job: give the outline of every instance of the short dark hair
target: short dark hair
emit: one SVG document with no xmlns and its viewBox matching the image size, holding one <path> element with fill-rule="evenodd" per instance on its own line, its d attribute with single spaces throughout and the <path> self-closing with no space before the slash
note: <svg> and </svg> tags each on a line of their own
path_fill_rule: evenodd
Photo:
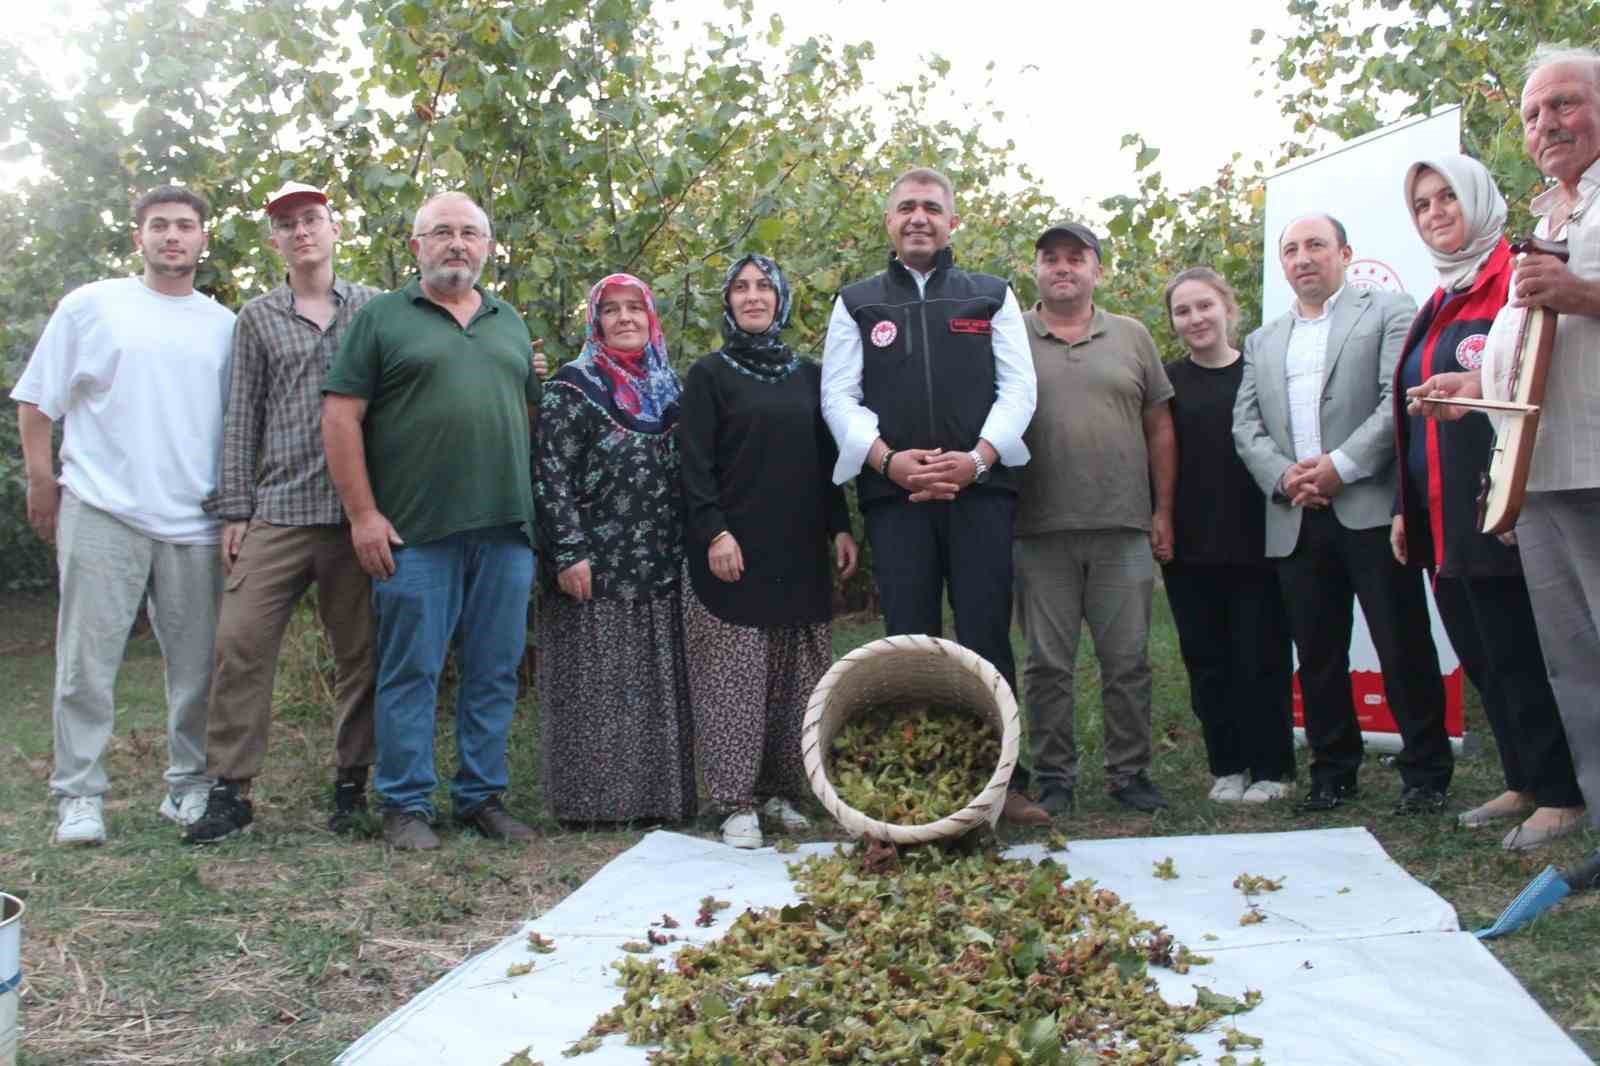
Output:
<svg viewBox="0 0 1600 1066">
<path fill-rule="evenodd" d="M 210 205 L 203 197 L 184 187 L 169 184 L 159 186 L 146 192 L 133 202 L 133 215 L 136 228 L 141 228 L 150 209 L 156 205 L 171 203 L 184 204 L 195 210 L 202 225 L 207 221 L 210 211 Z"/>
<path fill-rule="evenodd" d="M 886 209 L 892 209 L 894 195 L 903 184 L 910 183 L 931 184 L 940 187 L 944 193 L 950 210 L 954 213 L 954 185 L 950 178 L 938 170 L 927 167 L 915 167 L 900 174 L 893 182 L 886 198 Z"/>
<path fill-rule="evenodd" d="M 1338 249 L 1348 247 L 1347 232 L 1344 225 L 1336 218 L 1330 214 L 1319 212 L 1312 212 L 1292 218 L 1280 232 L 1278 243 L 1280 249 L 1283 242 L 1283 235 L 1291 225 L 1306 219 L 1321 218 L 1329 222 L 1334 230 Z"/>
</svg>

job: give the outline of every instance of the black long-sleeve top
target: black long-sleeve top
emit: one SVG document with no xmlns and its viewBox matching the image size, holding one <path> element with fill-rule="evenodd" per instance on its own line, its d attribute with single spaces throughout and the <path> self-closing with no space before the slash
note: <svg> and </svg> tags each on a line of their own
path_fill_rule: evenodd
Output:
<svg viewBox="0 0 1600 1066">
<path fill-rule="evenodd" d="M 687 519 L 686 555 L 694 592 L 716 617 L 733 624 L 761 627 L 822 622 L 831 618 L 832 600 L 830 539 L 850 529 L 843 491 L 829 478 L 837 451 L 820 413 L 820 366 L 807 358 L 789 375 L 775 382 L 753 376 L 717 351 L 700 358 L 688 371 L 682 396 L 678 436 Z M 738 540 L 746 570 L 739 582 L 724 582 L 710 573 L 707 552 L 713 538 L 726 529 Z"/>
</svg>

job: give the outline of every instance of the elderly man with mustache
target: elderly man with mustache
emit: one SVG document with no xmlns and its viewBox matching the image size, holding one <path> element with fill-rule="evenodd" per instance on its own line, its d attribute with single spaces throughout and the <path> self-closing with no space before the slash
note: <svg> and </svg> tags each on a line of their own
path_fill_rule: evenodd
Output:
<svg viewBox="0 0 1600 1066">
<path fill-rule="evenodd" d="M 374 298 L 353 321 L 324 387 L 323 429 L 329 467 L 351 526 L 352 544 L 361 567 L 372 577 L 378 661 L 376 700 L 377 759 L 374 786 L 382 805 L 384 838 L 397 849 L 435 850 L 433 734 L 438 681 L 451 640 L 459 633 L 458 768 L 449 788 L 455 821 L 492 838 L 523 841 L 533 833 L 505 811 L 506 745 L 525 642 L 527 606 L 533 573 L 530 413 L 542 390 L 531 363 L 529 331 L 514 309 L 476 284 L 494 245 L 489 220 L 481 208 L 463 193 L 442 193 L 426 201 L 417 213 L 410 244 L 420 274 L 400 290 Z"/>
<path fill-rule="evenodd" d="M 1418 402 L 1422 398 L 1479 397 L 1503 341 L 1515 338 L 1516 309 L 1543 305 L 1559 316 L 1524 502 L 1515 531 L 1542 648 L 1592 826 L 1600 829 L 1600 717 L 1594 697 L 1600 690 L 1600 51 L 1540 46 L 1530 61 L 1522 99 L 1525 148 L 1542 173 L 1557 183 L 1532 201 L 1537 238 L 1567 242 L 1568 261 L 1537 253 L 1520 257 L 1514 274 L 1511 303 L 1491 332 L 1483 371 L 1439 375 L 1410 391 L 1412 412 L 1447 418 L 1464 416 L 1463 409 Z"/>
</svg>

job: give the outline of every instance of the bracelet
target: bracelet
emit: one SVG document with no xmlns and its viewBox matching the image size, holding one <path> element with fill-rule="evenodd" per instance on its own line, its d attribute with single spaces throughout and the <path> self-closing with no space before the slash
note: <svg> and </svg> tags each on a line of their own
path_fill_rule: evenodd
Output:
<svg viewBox="0 0 1600 1066">
<path fill-rule="evenodd" d="M 892 458 L 896 453 L 894 449 L 886 447 L 884 455 L 880 463 L 879 473 L 885 480 L 889 478 L 889 469 Z"/>
<path fill-rule="evenodd" d="M 710 541 L 708 546 L 713 545 L 723 538 L 726 537 L 731 536 L 731 531 L 725 529 L 714 536 Z"/>
</svg>

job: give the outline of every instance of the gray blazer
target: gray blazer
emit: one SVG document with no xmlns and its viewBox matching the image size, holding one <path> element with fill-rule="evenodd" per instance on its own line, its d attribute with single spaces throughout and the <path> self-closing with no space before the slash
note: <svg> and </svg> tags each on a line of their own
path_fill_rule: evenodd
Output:
<svg viewBox="0 0 1600 1066">
<path fill-rule="evenodd" d="M 1372 475 L 1347 484 L 1333 499 L 1332 508 L 1341 525 L 1352 530 L 1387 526 L 1391 521 L 1395 481 L 1392 394 L 1395 369 L 1417 306 L 1409 296 L 1347 286 L 1334 308 L 1328 339 L 1320 417 L 1321 442 L 1324 452 L 1340 450 Z M 1252 332 L 1244 344 L 1242 377 L 1233 413 L 1233 437 L 1240 457 L 1266 496 L 1266 556 L 1274 558 L 1289 556 L 1298 542 L 1302 512 L 1275 493 L 1283 473 L 1295 461 L 1287 398 L 1286 353 L 1295 318 L 1292 310 Z"/>
</svg>

